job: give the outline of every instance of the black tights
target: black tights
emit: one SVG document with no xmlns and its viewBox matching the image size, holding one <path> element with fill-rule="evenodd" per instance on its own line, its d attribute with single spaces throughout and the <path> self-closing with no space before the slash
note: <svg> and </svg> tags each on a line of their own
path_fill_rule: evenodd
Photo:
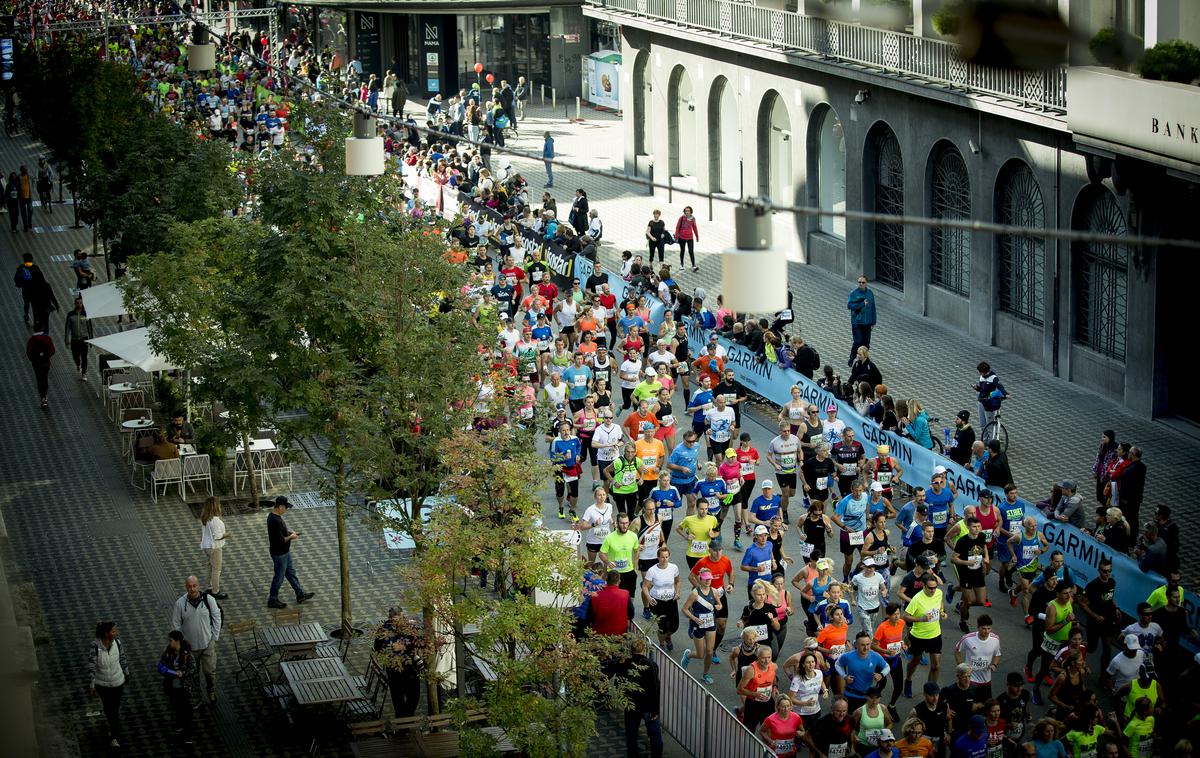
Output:
<svg viewBox="0 0 1200 758">
<path fill-rule="evenodd" d="M 685 240 L 681 239 L 677 241 L 679 245 L 680 265 L 681 269 L 685 264 L 685 249 L 687 250 L 688 256 L 692 267 L 695 267 L 694 242 L 693 240 Z"/>
</svg>

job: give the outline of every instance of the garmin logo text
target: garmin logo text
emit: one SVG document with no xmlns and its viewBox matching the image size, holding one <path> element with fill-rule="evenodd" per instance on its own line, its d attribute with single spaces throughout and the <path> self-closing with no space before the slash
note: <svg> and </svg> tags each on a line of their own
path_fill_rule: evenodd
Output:
<svg viewBox="0 0 1200 758">
<path fill-rule="evenodd" d="M 1177 122 L 1173 124 L 1169 121 L 1151 117 L 1151 134 L 1160 134 L 1166 137 L 1176 139 L 1194 144 L 1200 144 L 1200 127 L 1187 125 Z"/>
</svg>

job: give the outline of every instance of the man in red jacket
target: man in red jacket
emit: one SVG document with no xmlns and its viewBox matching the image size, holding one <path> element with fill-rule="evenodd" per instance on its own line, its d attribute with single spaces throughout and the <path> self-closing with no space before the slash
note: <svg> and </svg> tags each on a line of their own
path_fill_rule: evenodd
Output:
<svg viewBox="0 0 1200 758">
<path fill-rule="evenodd" d="M 26 352 L 27 357 L 33 367 L 43 410 L 48 409 L 48 376 L 50 368 L 50 361 L 56 350 L 52 340 L 43 324 L 39 324 L 38 329 L 27 341 Z"/>
<path fill-rule="evenodd" d="M 634 609 L 630 593 L 620 587 L 620 573 L 614 570 L 608 572 L 606 578 L 606 586 L 592 597 L 587 613 L 586 619 L 596 634 L 615 636 L 623 635 L 628 631 L 629 623 L 634 618 Z"/>
</svg>

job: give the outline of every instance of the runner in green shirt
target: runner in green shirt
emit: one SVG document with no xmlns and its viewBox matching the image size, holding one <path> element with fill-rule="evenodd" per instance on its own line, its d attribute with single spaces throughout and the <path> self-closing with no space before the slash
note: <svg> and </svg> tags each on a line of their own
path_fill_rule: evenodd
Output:
<svg viewBox="0 0 1200 758">
<path fill-rule="evenodd" d="M 940 662 L 942 646 L 941 621 L 947 617 L 942 590 L 938 589 L 938 578 L 931 570 L 923 575 L 923 590 L 912 597 L 904 612 L 904 619 L 911 624 L 909 643 L 910 658 L 904 692 L 905 697 L 912 697 L 912 681 L 923 655 L 927 653 L 929 661 L 929 672 L 928 681 L 936 683 L 940 667 Z"/>
<path fill-rule="evenodd" d="M 1154 746 L 1154 734 L 1155 718 L 1152 714 L 1153 708 L 1148 698 L 1141 698 L 1136 702 L 1134 715 L 1125 726 L 1122 732 L 1127 739 L 1127 748 L 1131 758 L 1151 758 L 1155 755 Z M 1119 723 L 1113 713 L 1114 723 Z"/>
<path fill-rule="evenodd" d="M 599 558 L 610 569 L 620 572 L 620 587 L 630 592 L 632 596 L 636 588 L 636 578 L 634 554 L 638 547 L 638 536 L 629 530 L 630 519 L 627 513 L 619 513 L 616 522 L 616 530 L 607 536 L 601 546 Z"/>
</svg>

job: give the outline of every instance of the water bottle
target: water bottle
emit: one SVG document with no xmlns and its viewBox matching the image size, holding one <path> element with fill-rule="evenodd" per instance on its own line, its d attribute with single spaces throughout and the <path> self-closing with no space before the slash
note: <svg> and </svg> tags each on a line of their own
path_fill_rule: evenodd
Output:
<svg viewBox="0 0 1200 758">
<path fill-rule="evenodd" d="M 943 428 L 944 440 L 945 447 L 949 447 L 951 442 L 951 436 L 949 428 Z"/>
</svg>

